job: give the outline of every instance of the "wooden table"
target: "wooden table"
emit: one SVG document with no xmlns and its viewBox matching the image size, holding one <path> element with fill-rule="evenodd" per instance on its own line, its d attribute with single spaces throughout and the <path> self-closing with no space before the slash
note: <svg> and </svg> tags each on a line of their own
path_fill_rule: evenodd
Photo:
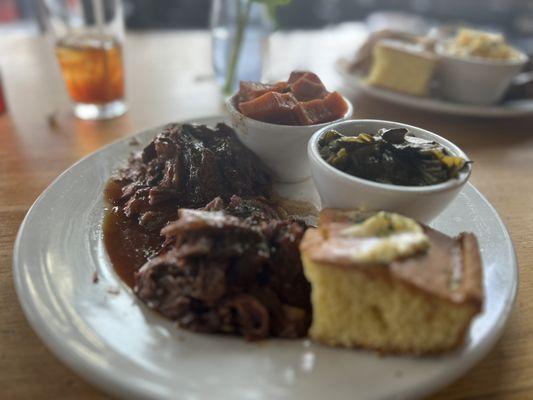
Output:
<svg viewBox="0 0 533 400">
<path fill-rule="evenodd" d="M 28 209 L 39 194 L 60 172 L 85 155 L 118 138 L 170 121 L 221 113 L 221 99 L 211 77 L 209 36 L 205 32 L 129 34 L 126 45 L 127 87 L 130 110 L 126 116 L 106 122 L 87 122 L 74 119 L 68 111 L 68 101 L 49 48 L 41 38 L 13 37 L 0 39 L 0 63 L 10 112 L 0 118 L 0 398 L 12 399 L 59 398 L 96 399 L 107 396 L 88 384 L 64 366 L 47 350 L 28 325 L 19 305 L 12 282 L 12 248 L 19 225 Z M 430 114 L 385 104 L 363 96 L 353 98 L 356 117 L 390 119 L 421 126 L 445 136 L 463 148 L 476 161 L 471 182 L 483 192 L 500 213 L 508 227 L 515 244 L 520 266 L 520 288 L 517 302 L 502 339 L 486 358 L 461 379 L 436 395 L 433 399 L 533 399 L 533 302 L 528 298 L 533 297 L 533 124 L 533 118 L 481 120 Z M 293 67 L 311 67 L 324 75 L 328 84 L 337 84 L 331 64 L 339 54 L 349 54 L 363 37 L 360 27 L 343 27 L 331 32 L 283 35 L 274 37 L 272 48 L 278 59 L 270 73 L 274 76 L 285 75 Z M 282 49 L 290 49 L 290 56 L 282 57 Z M 313 47 L 313 54 L 306 54 L 305 49 Z"/>
</svg>

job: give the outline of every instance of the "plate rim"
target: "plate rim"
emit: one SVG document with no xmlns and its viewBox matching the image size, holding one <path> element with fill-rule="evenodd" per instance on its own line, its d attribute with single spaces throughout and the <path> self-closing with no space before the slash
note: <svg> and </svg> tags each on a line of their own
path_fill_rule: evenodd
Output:
<svg viewBox="0 0 533 400">
<path fill-rule="evenodd" d="M 398 104 L 408 108 L 429 111 L 437 114 L 452 115 L 460 117 L 472 117 L 492 119 L 499 118 L 523 118 L 533 116 L 533 99 L 527 102 L 531 108 L 512 107 L 495 105 L 489 106 L 476 105 L 449 101 L 427 97 L 418 97 L 373 86 L 366 83 L 362 76 L 348 72 L 347 67 L 348 60 L 344 59 L 340 59 L 335 64 L 335 69 L 342 79 L 342 87 L 347 88 L 352 91 L 360 91 L 379 100 L 393 104 Z"/>
<path fill-rule="evenodd" d="M 169 124 L 176 123 L 180 124 L 191 123 L 200 120 L 204 121 L 217 119 L 224 120 L 224 116 L 217 114 L 206 116 L 189 118 L 175 122 L 168 122 L 120 137 L 86 155 L 69 166 L 64 170 L 39 194 L 26 213 L 18 229 L 13 247 L 12 268 L 12 274 L 16 295 L 25 317 L 37 337 L 46 345 L 47 349 L 65 365 L 79 376 L 105 392 L 113 394 L 123 398 L 125 393 L 132 398 L 154 398 L 155 392 L 147 390 L 146 386 L 135 380 L 129 381 L 122 375 L 113 377 L 102 372 L 102 370 L 82 356 L 69 346 L 64 346 L 56 337 L 43 318 L 39 317 L 34 301 L 30 300 L 23 292 L 27 287 L 19 267 L 21 265 L 19 259 L 21 242 L 25 227 L 35 209 L 56 183 L 72 169 L 89 159 L 95 157 L 101 152 L 115 145 L 149 132 L 158 130 Z"/>
<path fill-rule="evenodd" d="M 22 256 L 20 250 L 22 238 L 27 225 L 32 215 L 48 193 L 57 182 L 74 167 L 90 158 L 97 156 L 103 150 L 116 144 L 161 128 L 168 124 L 163 124 L 156 127 L 143 130 L 117 139 L 96 150 L 77 161 L 67 168 L 49 184 L 37 198 L 27 212 L 18 230 L 13 249 L 13 257 L 12 268 L 14 285 L 17 296 L 25 316 L 35 334 L 39 337 L 51 352 L 58 359 L 82 378 L 107 393 L 111 393 L 120 397 L 137 398 L 159 398 L 158 391 L 145 385 L 143 380 L 130 380 L 124 373 L 112 374 L 106 374 L 104 369 L 84 357 L 70 345 L 64 343 L 47 323 L 44 317 L 40 316 L 36 304 L 37 297 L 27 296 L 28 290 L 25 280 L 25 276 L 20 259 Z M 416 396 L 424 396 L 435 392 L 448 385 L 463 375 L 488 354 L 502 335 L 509 319 L 513 307 L 516 301 L 519 281 L 519 268 L 514 244 L 505 223 L 495 208 L 475 186 L 468 182 L 465 186 L 474 191 L 491 211 L 502 230 L 505 241 L 509 248 L 511 257 L 508 264 L 511 266 L 512 282 L 508 296 L 505 301 L 500 317 L 471 357 L 450 373 L 441 375 L 445 378 L 416 390 Z M 192 118 L 175 123 L 212 123 L 206 121 L 219 119 L 224 121 L 224 116 L 218 115 Z"/>
</svg>

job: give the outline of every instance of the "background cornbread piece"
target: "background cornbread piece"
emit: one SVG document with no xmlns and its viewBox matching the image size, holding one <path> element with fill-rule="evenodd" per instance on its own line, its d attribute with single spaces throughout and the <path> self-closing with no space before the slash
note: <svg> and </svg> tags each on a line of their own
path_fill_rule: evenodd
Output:
<svg viewBox="0 0 533 400">
<path fill-rule="evenodd" d="M 435 39 L 425 36 L 421 36 L 406 32 L 385 29 L 372 33 L 357 51 L 353 60 L 348 69 L 353 73 L 364 76 L 368 75 L 373 63 L 373 50 L 377 43 L 384 40 L 392 40 L 403 43 L 417 45 L 427 51 L 432 52 L 435 44 Z"/>
<path fill-rule="evenodd" d="M 436 56 L 429 52 L 423 50 L 418 46 L 390 40 L 384 40 L 378 42 L 374 48 L 373 53 L 373 64 L 367 79 L 369 84 L 408 94 L 420 96 L 426 96 L 429 92 L 429 87 L 437 62 Z"/>
</svg>

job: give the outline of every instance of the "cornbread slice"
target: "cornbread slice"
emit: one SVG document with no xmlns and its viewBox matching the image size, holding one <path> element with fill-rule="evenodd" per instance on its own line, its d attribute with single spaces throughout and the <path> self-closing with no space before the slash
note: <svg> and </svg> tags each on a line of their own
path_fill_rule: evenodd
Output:
<svg viewBox="0 0 533 400">
<path fill-rule="evenodd" d="M 428 227 L 418 225 L 420 231 L 411 226 L 415 221 L 389 213 L 379 213 L 388 222 L 393 217 L 404 222 L 383 228 L 382 219 L 370 220 L 376 214 L 328 209 L 321 212 L 318 229 L 308 229 L 300 245 L 305 274 L 312 287 L 313 322 L 309 332 L 312 339 L 331 345 L 373 349 L 385 353 L 427 354 L 444 352 L 457 348 L 462 344 L 471 320 L 482 308 L 482 268 L 476 237 L 466 232 L 453 239 Z M 367 221 L 370 227 L 358 228 Z M 428 241 L 418 237 L 421 233 Z"/>
<path fill-rule="evenodd" d="M 426 96 L 429 92 L 429 85 L 437 63 L 437 59 L 434 54 L 424 50 L 419 46 L 391 40 L 384 40 L 378 42 L 373 50 L 373 63 L 367 79 L 369 84 L 386 88 L 392 90 L 418 96 Z"/>
</svg>

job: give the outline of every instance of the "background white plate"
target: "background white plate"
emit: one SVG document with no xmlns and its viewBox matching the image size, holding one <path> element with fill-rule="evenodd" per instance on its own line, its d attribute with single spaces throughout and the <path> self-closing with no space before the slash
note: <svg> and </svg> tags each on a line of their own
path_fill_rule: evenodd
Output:
<svg viewBox="0 0 533 400">
<path fill-rule="evenodd" d="M 103 188 L 111 173 L 122 164 L 132 150 L 128 138 L 110 145 L 80 161 L 61 175 L 36 201 L 21 226 L 14 250 L 14 275 L 18 296 L 30 323 L 41 338 L 58 357 L 85 378 L 105 390 L 125 398 L 234 399 L 413 399 L 434 391 L 458 377 L 486 354 L 501 334 L 515 297 L 517 282 L 517 265 L 511 240 L 495 209 L 469 184 L 454 202 L 432 225 L 453 236 L 461 231 L 473 231 L 479 239 L 485 270 L 486 307 L 484 313 L 473 322 L 465 348 L 453 354 L 437 358 L 381 357 L 374 353 L 325 347 L 305 340 L 272 340 L 251 344 L 241 338 L 195 334 L 176 328 L 172 323 L 146 308 L 118 278 L 109 262 L 102 243 Z M 318 201 L 311 181 L 300 184 L 281 187 L 281 191 L 294 197 Z M 154 129 L 136 135 L 144 145 L 158 130 Z M 223 118 L 207 118 L 197 122 L 212 123 Z M 100 281 L 93 284 L 93 274 L 96 270 Z"/>
<path fill-rule="evenodd" d="M 362 92 L 378 99 L 392 103 L 401 105 L 421 110 L 425 110 L 440 113 L 461 116 L 481 117 L 492 118 L 510 117 L 529 116 L 533 115 L 533 99 L 529 100 L 519 100 L 506 102 L 498 105 L 490 106 L 473 105 L 448 101 L 429 97 L 419 97 L 392 91 L 367 84 L 362 77 L 348 72 L 346 60 L 339 60 L 336 64 L 336 68 L 342 79 L 342 88 L 355 92 Z"/>
</svg>

